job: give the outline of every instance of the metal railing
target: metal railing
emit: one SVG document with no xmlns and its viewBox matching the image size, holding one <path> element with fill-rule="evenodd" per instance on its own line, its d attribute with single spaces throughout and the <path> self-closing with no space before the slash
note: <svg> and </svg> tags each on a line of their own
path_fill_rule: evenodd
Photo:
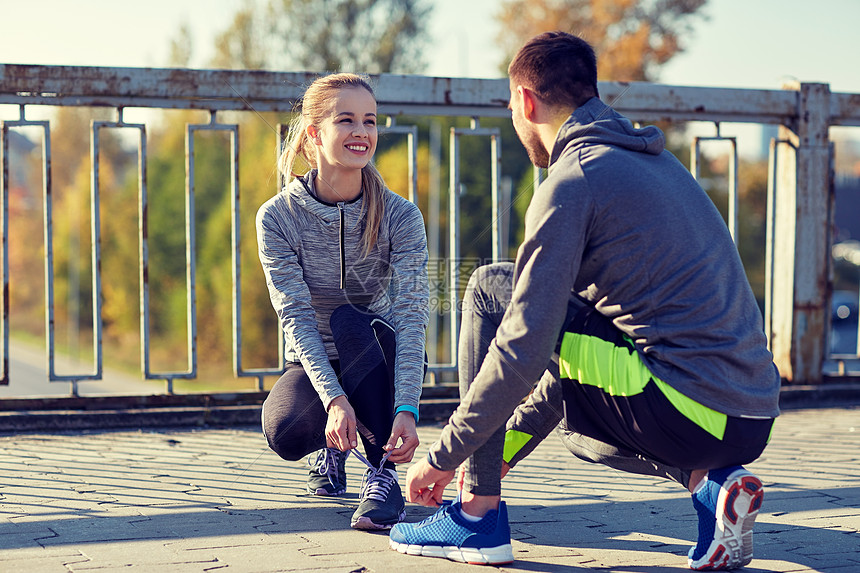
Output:
<svg viewBox="0 0 860 573">
<path fill-rule="evenodd" d="M 279 373 L 283 363 L 282 335 L 279 366 L 250 370 L 242 367 L 241 297 L 239 233 L 238 124 L 218 122 L 218 112 L 291 112 L 304 87 L 317 74 L 247 71 L 0 65 L 0 104 L 18 106 L 19 118 L 0 122 L 0 138 L 3 282 L 0 321 L 0 384 L 9 384 L 9 130 L 35 126 L 43 131 L 43 184 L 48 380 L 71 382 L 71 395 L 77 395 L 77 382 L 102 378 L 99 176 L 99 131 L 105 127 L 138 130 L 141 370 L 143 378 L 166 380 L 166 394 L 173 394 L 173 380 L 197 376 L 194 198 L 194 134 L 203 130 L 229 133 L 231 150 L 231 199 L 233 375 L 257 378 L 257 391 L 263 391 L 263 377 Z M 765 328 L 778 366 L 787 382 L 817 385 L 825 379 L 830 303 L 830 236 L 832 192 L 831 151 L 828 131 L 831 126 L 860 126 L 860 95 L 831 93 L 826 84 L 801 84 L 782 90 L 762 90 L 682 87 L 639 83 L 603 83 L 599 85 L 603 100 L 634 121 L 711 122 L 717 127 L 717 136 L 695 138 L 691 150 L 691 171 L 698 177 L 701 143 L 725 140 L 730 144 L 728 226 L 737 240 L 738 165 L 736 138 L 720 136 L 719 123 L 779 124 L 781 133 L 771 144 L 767 212 Z M 116 120 L 91 123 L 93 315 L 93 371 L 61 376 L 55 369 L 53 269 L 52 193 L 50 121 L 27 120 L 28 110 L 41 106 L 107 107 L 115 110 Z M 154 372 L 150 367 L 147 201 L 147 125 L 124 122 L 126 108 L 208 110 L 210 123 L 186 125 L 185 215 L 188 363 L 185 371 Z M 508 230 L 501 223 L 507 200 L 500 191 L 502 148 L 498 130 L 480 126 L 480 118 L 508 117 L 508 81 L 385 75 L 373 76 L 380 113 L 389 117 L 385 131 L 408 135 L 409 199 L 416 202 L 418 128 L 396 123 L 397 116 L 440 116 L 472 118 L 471 128 L 451 128 L 448 203 L 448 261 L 459 261 L 460 168 L 459 141 L 462 136 L 483 136 L 491 139 L 492 258 L 501 259 Z M 430 375 L 456 370 L 459 268 L 451 263 L 448 277 L 450 361 L 430 364 Z M 840 362 L 842 373 L 857 371 L 860 361 L 849 358 Z M 438 209 L 431 208 L 427 227 L 438 226 Z M 285 138 L 285 126 L 277 126 L 279 142 Z M 536 186 L 542 174 L 535 169 Z"/>
</svg>

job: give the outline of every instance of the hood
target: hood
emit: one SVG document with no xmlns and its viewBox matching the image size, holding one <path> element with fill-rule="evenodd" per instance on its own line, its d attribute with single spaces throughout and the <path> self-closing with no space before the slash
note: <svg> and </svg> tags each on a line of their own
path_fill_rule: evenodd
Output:
<svg viewBox="0 0 860 573">
<path fill-rule="evenodd" d="M 315 190 L 316 170 L 312 170 L 306 174 L 292 180 L 287 186 L 285 190 L 291 201 L 306 211 L 318 217 L 327 223 L 337 223 L 340 219 L 338 204 L 325 202 L 309 192 L 308 189 Z M 342 203 L 345 212 L 350 214 L 355 211 L 360 213 L 363 193 L 356 198 Z"/>
<path fill-rule="evenodd" d="M 598 98 L 594 97 L 575 110 L 559 130 L 550 158 L 550 165 L 556 162 L 565 150 L 574 150 L 586 145 L 610 145 L 624 148 L 636 152 L 658 155 L 665 149 L 665 138 L 661 130 L 653 125 L 638 129 L 626 118 L 607 105 Z"/>
</svg>

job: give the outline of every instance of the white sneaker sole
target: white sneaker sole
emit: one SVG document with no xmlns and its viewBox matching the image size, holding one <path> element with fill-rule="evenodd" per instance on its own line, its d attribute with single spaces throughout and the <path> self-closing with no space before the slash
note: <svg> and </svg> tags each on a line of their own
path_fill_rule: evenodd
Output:
<svg viewBox="0 0 860 573">
<path fill-rule="evenodd" d="M 756 476 L 746 470 L 740 469 L 728 476 L 719 494 L 716 510 L 717 517 L 714 538 L 705 554 L 694 562 L 691 557 L 695 548 L 691 548 L 688 557 L 688 566 L 695 570 L 713 570 L 732 569 L 745 566 L 752 560 L 753 550 L 753 527 L 763 500 L 762 482 Z"/>
<path fill-rule="evenodd" d="M 445 558 L 453 561 L 472 564 L 489 565 L 500 565 L 514 562 L 511 544 L 506 544 L 495 547 L 485 548 L 466 548 L 454 546 L 411 545 L 390 540 L 390 547 L 398 552 L 409 555 Z"/>
<path fill-rule="evenodd" d="M 312 488 L 307 488 L 308 494 L 316 496 L 327 497 L 338 497 L 343 495 L 347 492 L 345 489 L 334 492 L 333 493 L 323 488 L 319 488 L 315 490 L 310 489 Z"/>
<path fill-rule="evenodd" d="M 395 523 L 385 524 L 377 524 L 367 517 L 362 516 L 350 522 L 353 529 L 364 530 L 388 530 L 392 528 Z M 406 514 L 405 510 L 399 514 L 397 522 L 399 522 L 405 519 Z"/>
</svg>

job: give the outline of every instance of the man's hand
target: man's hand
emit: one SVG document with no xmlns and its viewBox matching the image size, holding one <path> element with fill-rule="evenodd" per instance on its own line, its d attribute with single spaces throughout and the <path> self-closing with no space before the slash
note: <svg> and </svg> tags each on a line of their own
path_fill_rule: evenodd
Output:
<svg viewBox="0 0 860 573">
<path fill-rule="evenodd" d="M 391 435 L 388 440 L 383 449 L 391 453 L 388 459 L 395 463 L 407 463 L 412 461 L 415 450 L 419 444 L 414 415 L 409 412 L 400 412 L 394 418 Z M 402 442 L 397 447 L 398 439 Z"/>
<path fill-rule="evenodd" d="M 442 504 L 445 486 L 453 480 L 456 470 L 444 471 L 433 468 L 424 458 L 412 465 L 407 472 L 406 487 L 406 495 L 407 501 L 430 507 L 436 507 Z"/>
<path fill-rule="evenodd" d="M 327 446 L 336 448 L 342 451 L 345 451 L 357 447 L 356 416 L 353 408 L 344 394 L 336 398 L 329 404 L 328 413 L 328 418 L 325 431 Z"/>
</svg>

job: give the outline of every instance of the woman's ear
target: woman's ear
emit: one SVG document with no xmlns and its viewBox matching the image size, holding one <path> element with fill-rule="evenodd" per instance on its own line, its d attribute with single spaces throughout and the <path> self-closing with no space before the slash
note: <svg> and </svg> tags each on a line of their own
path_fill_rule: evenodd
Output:
<svg viewBox="0 0 860 573">
<path fill-rule="evenodd" d="M 321 143 L 321 139 L 317 130 L 315 126 L 309 125 L 306 129 L 306 133 L 312 140 L 315 144 L 320 145 Z"/>
</svg>

